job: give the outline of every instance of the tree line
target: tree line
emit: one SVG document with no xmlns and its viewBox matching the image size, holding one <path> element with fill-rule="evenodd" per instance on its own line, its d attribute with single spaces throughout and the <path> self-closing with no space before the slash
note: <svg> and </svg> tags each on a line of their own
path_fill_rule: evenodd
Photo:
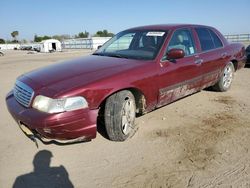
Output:
<svg viewBox="0 0 250 188">
<path fill-rule="evenodd" d="M 89 38 L 90 36 L 89 32 L 87 32 L 86 30 L 83 32 L 79 32 L 78 34 L 71 36 L 67 34 L 59 35 L 47 36 L 49 35 L 39 36 L 36 34 L 35 33 L 33 41 L 36 42 L 40 42 L 44 40 L 51 39 L 56 39 L 62 41 L 66 39 L 77 38 Z M 5 41 L 4 39 L 0 38 L 0 44 L 11 43 L 17 43 L 21 42 L 22 43 L 27 43 L 27 40 L 23 39 L 25 40 L 19 41 L 17 38 L 19 34 L 19 31 L 14 31 L 10 33 L 12 34 L 11 35 L 13 39 L 14 40 L 9 40 Z M 114 35 L 114 34 L 105 29 L 104 30 L 100 30 L 96 32 L 93 36 L 96 37 L 113 37 Z"/>
<path fill-rule="evenodd" d="M 18 34 L 19 36 L 19 32 L 18 31 L 14 31 L 10 33 L 12 34 L 11 35 L 13 39 L 12 41 L 5 41 L 4 39 L 0 38 L 0 44 L 5 44 L 6 42 L 9 43 L 18 43 L 19 41 L 17 39 Z"/>
</svg>

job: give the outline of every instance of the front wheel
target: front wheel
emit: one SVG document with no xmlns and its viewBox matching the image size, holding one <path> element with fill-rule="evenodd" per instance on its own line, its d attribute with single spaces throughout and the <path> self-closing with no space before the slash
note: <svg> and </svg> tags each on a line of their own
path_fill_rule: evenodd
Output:
<svg viewBox="0 0 250 188">
<path fill-rule="evenodd" d="M 104 116 L 105 120 L 105 124 L 106 130 L 110 140 L 117 141 L 123 141 L 134 134 L 135 130 L 135 118 L 136 110 L 135 99 L 133 95 L 130 91 L 126 90 L 115 93 L 115 94 L 112 95 L 106 100 Z"/>
<path fill-rule="evenodd" d="M 212 87 L 217 91 L 223 92 L 228 90 L 231 86 L 234 74 L 235 68 L 234 70 L 234 66 L 232 62 L 228 63 L 224 69 L 223 73 L 220 78 L 218 82 Z"/>
</svg>

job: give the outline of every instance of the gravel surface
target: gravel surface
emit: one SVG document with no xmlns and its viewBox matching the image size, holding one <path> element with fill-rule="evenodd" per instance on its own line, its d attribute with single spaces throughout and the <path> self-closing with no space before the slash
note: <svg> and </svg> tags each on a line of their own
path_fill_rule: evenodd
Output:
<svg viewBox="0 0 250 188">
<path fill-rule="evenodd" d="M 86 50 L 75 50 L 49 54 L 29 54 L 23 51 L 5 51 L 5 56 L 0 57 L 0 117 L 1 121 L 0 142 L 0 187 L 5 188 L 12 187 L 15 182 L 15 187 L 52 187 L 56 186 L 63 187 L 119 187 L 215 187 L 250 187 L 250 91 L 250 68 L 245 68 L 236 73 L 230 91 L 222 93 L 205 90 L 147 114 L 136 119 L 139 129 L 134 137 L 125 142 L 111 142 L 98 133 L 97 138 L 89 142 L 62 146 L 54 144 L 45 145 L 39 142 L 39 149 L 23 134 L 7 111 L 5 100 L 6 93 L 12 88 L 17 76 L 28 71 L 63 60 L 76 58 L 91 53 Z"/>
</svg>

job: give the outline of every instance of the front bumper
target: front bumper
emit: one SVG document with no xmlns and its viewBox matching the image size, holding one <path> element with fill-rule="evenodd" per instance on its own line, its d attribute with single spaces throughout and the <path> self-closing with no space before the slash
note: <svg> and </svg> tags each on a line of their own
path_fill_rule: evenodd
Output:
<svg viewBox="0 0 250 188">
<path fill-rule="evenodd" d="M 36 137 L 40 138 L 43 142 L 55 141 L 61 143 L 74 142 L 86 140 L 90 140 L 96 137 L 97 127 L 96 125 L 98 113 L 98 109 L 92 110 L 88 109 L 84 109 L 54 114 L 50 114 L 42 112 L 32 108 L 27 108 L 18 103 L 14 97 L 13 92 L 10 92 L 6 98 L 6 103 L 9 111 L 12 116 L 18 124 L 27 127 Z"/>
</svg>

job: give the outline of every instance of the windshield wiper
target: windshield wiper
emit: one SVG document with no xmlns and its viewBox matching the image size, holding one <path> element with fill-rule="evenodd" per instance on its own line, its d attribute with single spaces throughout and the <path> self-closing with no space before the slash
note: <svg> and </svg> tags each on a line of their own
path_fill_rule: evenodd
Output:
<svg viewBox="0 0 250 188">
<path fill-rule="evenodd" d="M 105 56 L 112 57 L 120 58 L 124 58 L 128 59 L 128 57 L 118 54 L 105 54 Z"/>
<path fill-rule="evenodd" d="M 128 59 L 128 57 L 118 54 L 102 53 L 100 53 L 97 52 L 92 54 L 93 55 L 104 56 L 113 57 L 120 58 L 124 58 Z"/>
<path fill-rule="evenodd" d="M 102 53 L 97 53 L 99 52 L 91 54 L 93 55 L 104 56 L 104 54 Z"/>
</svg>

